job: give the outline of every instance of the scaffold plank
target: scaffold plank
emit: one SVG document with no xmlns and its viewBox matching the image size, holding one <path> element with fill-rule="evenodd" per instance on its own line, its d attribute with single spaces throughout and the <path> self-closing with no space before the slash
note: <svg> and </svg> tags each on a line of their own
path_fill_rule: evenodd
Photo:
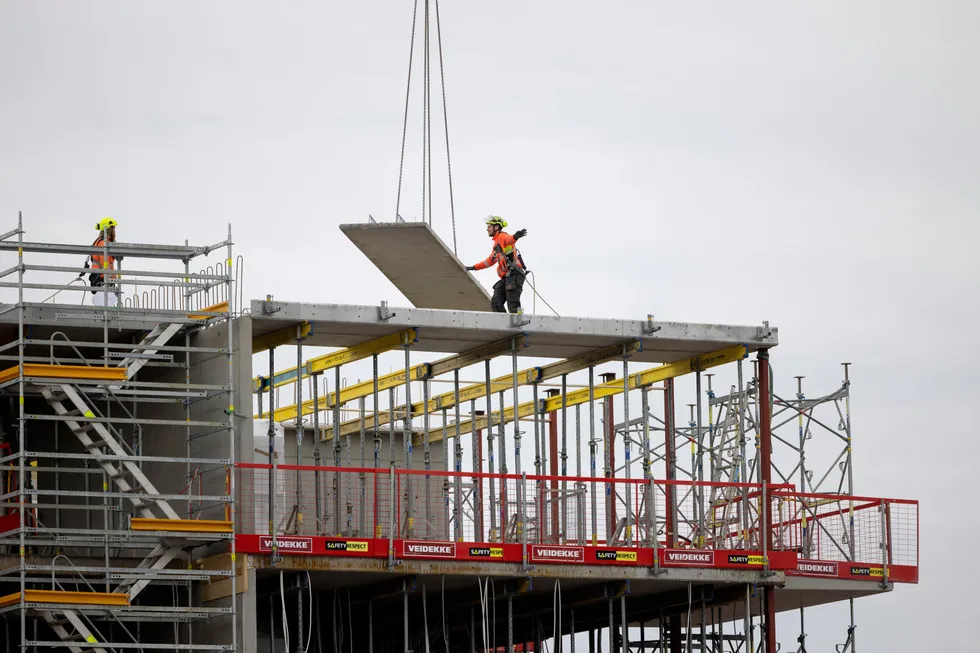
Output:
<svg viewBox="0 0 980 653">
<path fill-rule="evenodd" d="M 66 365 L 56 365 L 31 363 L 24 365 L 24 376 L 37 378 L 93 380 L 125 381 L 127 377 L 126 370 L 114 367 Z M 19 366 L 14 366 L 0 372 L 0 383 L 17 378 L 19 371 Z"/>
<path fill-rule="evenodd" d="M 130 528 L 134 531 L 179 532 L 212 533 L 233 533 L 233 522 L 226 520 L 169 519 L 149 518 L 134 518 L 130 519 Z"/>
<path fill-rule="evenodd" d="M 22 602 L 27 603 L 59 604 L 70 605 L 127 606 L 129 606 L 130 594 L 118 593 L 88 592 L 28 589 L 22 594 L 18 592 L 0 597 L 0 607 L 4 607 Z"/>
<path fill-rule="evenodd" d="M 351 241 L 412 304 L 419 308 L 490 311 L 490 297 L 486 290 L 425 222 L 401 222 L 392 223 L 343 224 L 339 228 Z"/>
</svg>

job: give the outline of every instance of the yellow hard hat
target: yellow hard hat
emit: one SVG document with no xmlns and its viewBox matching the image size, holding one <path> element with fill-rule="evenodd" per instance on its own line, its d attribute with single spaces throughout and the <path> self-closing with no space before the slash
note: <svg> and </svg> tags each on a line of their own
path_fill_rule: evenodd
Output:
<svg viewBox="0 0 980 653">
<path fill-rule="evenodd" d="M 96 225 L 96 229 L 100 231 L 105 231 L 112 227 L 119 225 L 115 220 L 109 217 L 105 217 Z"/>
<path fill-rule="evenodd" d="M 507 227 L 507 222 L 499 216 L 489 215 L 485 220 L 486 225 L 495 224 L 503 228 Z"/>
</svg>

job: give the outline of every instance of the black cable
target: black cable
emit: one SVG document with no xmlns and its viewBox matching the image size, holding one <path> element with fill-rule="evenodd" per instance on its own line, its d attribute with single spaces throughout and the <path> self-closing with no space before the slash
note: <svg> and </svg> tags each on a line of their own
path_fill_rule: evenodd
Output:
<svg viewBox="0 0 980 653">
<path fill-rule="evenodd" d="M 409 100 L 411 84 L 412 65 L 414 50 L 415 28 L 417 20 L 417 8 L 418 0 L 415 0 L 413 10 L 412 30 L 410 46 L 410 52 L 406 90 L 406 94 L 405 107 L 403 121 L 403 129 L 399 172 L 398 189 L 396 199 L 396 207 L 395 218 L 397 222 L 399 215 L 401 190 L 402 184 L 405 147 L 405 143 L 407 132 L 407 120 Z"/>
<path fill-rule="evenodd" d="M 453 248 L 454 254 L 458 254 L 453 192 L 451 160 L 448 127 L 447 102 L 446 96 L 444 66 L 443 51 L 441 36 L 441 27 L 439 7 L 439 0 L 435 1 L 437 35 L 439 58 L 443 110 L 448 172 L 448 186 L 450 203 L 452 227 L 453 239 Z"/>
</svg>

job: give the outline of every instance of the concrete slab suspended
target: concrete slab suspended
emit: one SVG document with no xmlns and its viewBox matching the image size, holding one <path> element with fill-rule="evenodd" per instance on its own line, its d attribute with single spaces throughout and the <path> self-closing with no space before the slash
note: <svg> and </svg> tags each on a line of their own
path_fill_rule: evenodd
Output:
<svg viewBox="0 0 980 653">
<path fill-rule="evenodd" d="M 477 311 L 490 311 L 490 295 L 465 268 L 465 266 L 425 222 L 389 223 L 344 224 L 339 228 L 397 288 L 415 307 L 422 308 Z"/>
<path fill-rule="evenodd" d="M 527 324 L 515 327 L 510 314 L 389 307 L 385 314 L 379 306 L 319 304 L 253 300 L 249 318 L 254 338 L 277 331 L 287 326 L 309 322 L 313 327 L 305 342 L 309 346 L 349 347 L 411 327 L 418 328 L 418 342 L 412 347 L 420 351 L 456 353 L 518 333 L 528 333 L 528 346 L 518 351 L 518 355 L 548 358 L 571 358 L 604 347 L 637 339 L 642 339 L 643 350 L 630 356 L 630 360 L 638 362 L 667 363 L 741 344 L 751 351 L 778 346 L 778 329 L 767 325 L 745 326 L 570 317 L 526 316 Z"/>
</svg>

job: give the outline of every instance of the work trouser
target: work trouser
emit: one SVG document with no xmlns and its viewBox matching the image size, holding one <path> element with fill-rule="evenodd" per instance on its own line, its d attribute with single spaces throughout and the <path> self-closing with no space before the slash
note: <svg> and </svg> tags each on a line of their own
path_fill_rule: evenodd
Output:
<svg viewBox="0 0 980 653">
<path fill-rule="evenodd" d="M 494 312 L 505 312 L 504 308 L 505 300 L 510 313 L 517 313 L 521 311 L 521 303 L 520 299 L 525 280 L 525 276 L 523 272 L 513 271 L 504 277 L 499 279 L 493 287 L 493 295 L 491 299 L 491 307 Z"/>
</svg>

